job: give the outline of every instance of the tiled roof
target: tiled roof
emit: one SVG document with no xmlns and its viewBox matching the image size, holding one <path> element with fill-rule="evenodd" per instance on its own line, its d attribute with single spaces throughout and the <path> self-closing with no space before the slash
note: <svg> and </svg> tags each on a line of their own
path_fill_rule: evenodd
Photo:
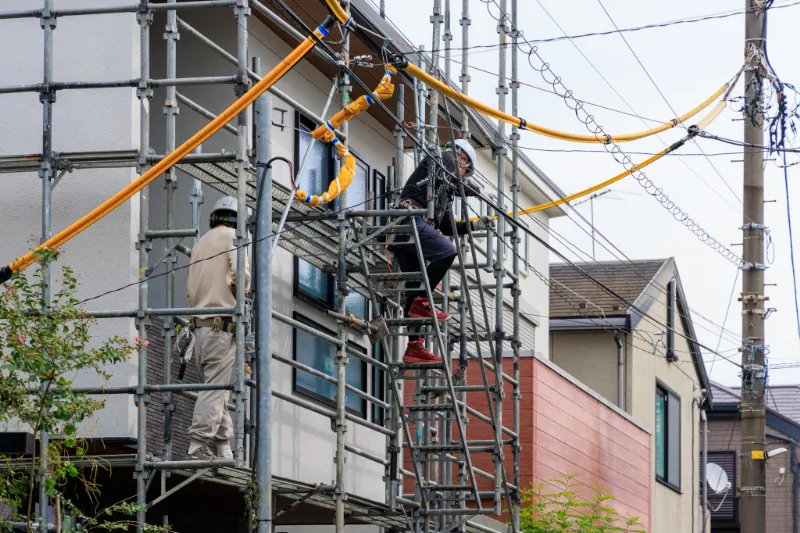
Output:
<svg viewBox="0 0 800 533">
<path fill-rule="evenodd" d="M 766 395 L 767 407 L 775 413 L 800 424 L 800 385 L 776 385 L 769 386 Z M 712 390 L 715 405 L 724 404 L 738 404 L 741 387 L 725 387 L 712 382 Z"/>
<path fill-rule="evenodd" d="M 550 318 L 585 316 L 624 316 L 627 312 L 627 305 L 611 295 L 570 265 L 557 263 L 550 265 Z M 667 260 L 643 260 L 623 263 L 618 261 L 583 263 L 575 263 L 579 268 L 602 284 L 611 289 L 632 304 L 647 287 L 650 282 Z"/>
</svg>

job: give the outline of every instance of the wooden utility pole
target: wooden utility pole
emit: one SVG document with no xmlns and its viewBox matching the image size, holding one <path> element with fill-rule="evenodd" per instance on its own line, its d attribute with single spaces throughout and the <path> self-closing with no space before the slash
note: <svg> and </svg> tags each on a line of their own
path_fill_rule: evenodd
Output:
<svg viewBox="0 0 800 533">
<path fill-rule="evenodd" d="M 748 146 L 761 146 L 763 142 L 763 127 L 761 85 L 762 77 L 756 75 L 761 67 L 760 54 L 764 49 L 765 14 L 755 0 L 746 0 L 745 58 L 748 62 L 745 71 L 745 99 L 744 136 L 743 239 L 742 332 L 742 383 L 740 408 L 741 428 L 741 450 L 740 461 L 741 483 L 740 519 L 742 533 L 765 533 L 766 510 L 765 503 L 765 358 L 764 233 L 765 235 L 763 192 L 764 184 L 763 151 Z"/>
</svg>

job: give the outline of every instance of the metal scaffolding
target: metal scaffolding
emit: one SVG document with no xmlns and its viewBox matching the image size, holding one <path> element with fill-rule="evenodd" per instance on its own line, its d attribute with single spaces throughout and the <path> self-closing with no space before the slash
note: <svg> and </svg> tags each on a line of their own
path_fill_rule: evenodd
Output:
<svg viewBox="0 0 800 533">
<path fill-rule="evenodd" d="M 514 212 L 513 221 L 499 217 L 496 232 L 457 236 L 458 259 L 439 290 L 430 286 L 425 272 L 401 272 L 386 261 L 385 249 L 389 236 L 405 235 L 425 265 L 414 217 L 432 214 L 432 200 L 425 210 L 403 209 L 396 204 L 405 174 L 406 141 L 413 143 L 416 164 L 427 155 L 438 159 L 439 145 L 452 139 L 451 107 L 460 110 L 462 137 L 470 138 L 470 113 L 414 81 L 405 80 L 397 86 L 395 112 L 379 104 L 394 119 L 395 155 L 388 176 L 387 207 L 350 205 L 344 192 L 335 211 L 293 203 L 294 192 L 272 180 L 272 94 L 322 125 L 326 114 L 319 116 L 274 87 L 256 101 L 251 119 L 245 110 L 225 130 L 237 137 L 236 153 L 192 153 L 163 175 L 166 199 L 164 228 L 150 227 L 148 188 L 140 193 L 137 246 L 140 279 L 137 308 L 90 312 L 96 318 L 128 317 L 134 320 L 141 340 L 146 342 L 151 317 L 162 318 L 164 383 L 147 383 L 148 346 L 140 342 L 137 386 L 77 389 L 88 394 L 130 394 L 137 407 L 137 454 L 105 459 L 135 469 L 139 533 L 146 522 L 146 510 L 197 479 L 210 479 L 214 470 L 225 474 L 227 482 L 244 488 L 254 476 L 259 490 L 256 507 L 259 533 L 271 531 L 274 518 L 273 495 L 334 510 L 337 533 L 354 517 L 390 531 L 441 532 L 466 530 L 468 520 L 476 515 L 505 516 L 511 532 L 519 531 L 520 477 L 520 254 L 505 252 L 519 248 L 518 132 L 512 132 L 511 206 L 504 205 L 507 141 L 502 122 L 490 141 L 497 160 L 497 204 L 486 208 Z M 50 237 L 52 191 L 66 172 L 76 168 L 135 167 L 140 175 L 164 157 L 150 141 L 153 88 L 166 87 L 164 155 L 175 151 L 179 105 L 211 120 L 215 115 L 179 91 L 180 86 L 204 84 L 230 84 L 238 98 L 262 77 L 258 59 L 248 68 L 248 25 L 253 9 L 296 39 L 307 37 L 258 0 L 217 0 L 153 3 L 143 0 L 119 6 L 54 9 L 53 0 L 42 0 L 43 8 L 0 13 L 0 20 L 39 18 L 44 36 L 44 72 L 42 83 L 0 87 L 0 94 L 38 91 L 43 106 L 42 154 L 0 156 L 0 172 L 38 171 L 42 181 L 42 238 Z M 220 309 L 176 308 L 174 271 L 180 254 L 190 255 L 180 238 L 198 239 L 204 186 L 237 197 L 239 213 L 256 212 L 255 225 L 240 215 L 236 229 L 237 267 L 235 307 Z M 53 81 L 53 36 L 58 18 L 129 12 L 138 20 L 140 44 L 139 78 L 127 80 Z M 52 143 L 53 102 L 58 91 L 117 87 L 136 89 L 141 127 L 139 150 L 59 154 Z M 334 337 L 272 309 L 272 260 L 275 244 L 335 277 L 340 303 L 354 290 L 371 300 L 372 320 L 355 319 L 343 306 L 327 313 L 339 321 Z M 271 476 L 272 406 L 273 397 L 330 418 L 336 442 L 334 486 L 314 486 Z M 235 433 L 234 460 L 186 461 L 172 458 L 174 395 L 192 398 L 204 390 L 231 390 Z M 173 345 L 176 324 L 187 324 L 190 315 L 232 314 L 237 334 L 232 384 L 172 383 Z M 271 352 L 272 319 L 337 346 L 333 376 Z M 273 360 L 336 385 L 335 409 L 271 388 Z M 236 67 L 230 76 L 179 78 L 177 48 L 181 30 Z M 181 18 L 181 11 L 225 6 L 233 11 L 237 30 L 237 52 L 230 54 Z M 354 454 L 381 465 L 385 469 L 386 501 L 371 501 L 345 493 L 346 454 Z M 440 75 L 437 49 L 445 43 L 444 79 L 450 83 L 451 0 L 434 0 L 432 54 L 415 58 L 432 74 Z M 436 320 L 404 318 L 399 298 L 407 281 L 421 281 L 429 300 L 453 311 L 454 320 L 442 327 Z M 413 328 L 424 327 L 443 363 L 405 364 L 401 339 Z M 150 253 L 155 240 L 165 241 L 166 286 L 165 309 L 149 307 Z M 385 397 L 377 397 L 346 384 L 345 370 L 349 357 L 356 357 L 383 376 Z M 347 106 L 352 83 L 369 90 L 350 70 L 349 31 L 335 49 L 325 44 L 321 59 L 339 61 L 338 91 Z M 150 78 L 150 40 L 155 12 L 166 12 L 166 79 Z M 153 392 L 162 393 L 164 437 L 161 449 L 147 449 L 147 405 Z M 381 457 L 346 443 L 347 426 L 360 425 L 386 437 L 386 454 Z M 192 228 L 176 228 L 177 169 L 191 176 Z M 520 33 L 510 30 L 504 16 L 498 26 L 500 71 L 498 109 L 506 109 L 506 35 L 515 43 Z M 349 347 L 349 325 L 379 341 L 386 357 L 384 362 Z M 469 0 L 462 0 L 461 92 L 469 89 Z M 355 415 L 345 408 L 348 391 L 381 408 L 383 425 Z M 44 490 L 48 436 L 42 432 L 38 526 L 47 532 L 47 496 Z M 248 245 L 254 257 L 256 308 L 251 308 L 244 287 Z M 412 89 L 416 128 L 405 128 L 405 84 Z M 245 350 L 245 327 L 253 322 L 257 340 L 255 352 Z M 149 484 L 160 474 L 162 487 L 157 499 L 147 502 Z M 186 481 L 168 490 L 164 480 L 169 471 L 186 477 Z M 518 115 L 518 82 L 510 82 L 512 114 Z M 459 202 L 462 219 L 472 213 L 461 186 Z M 509 387 L 513 417 L 504 425 L 503 413 Z M 512 45 L 511 80 L 517 79 L 517 47 Z M 474 438 L 480 425 L 491 430 L 491 439 Z M 440 140 L 438 131 L 444 116 L 450 134 Z M 511 0 L 512 27 L 516 28 L 517 0 Z M 337 134 L 345 140 L 349 131 L 346 121 Z M 246 365 L 254 369 L 255 380 L 247 377 Z M 492 284 L 485 283 L 483 273 L 493 274 Z M 500 0 L 500 9 L 505 13 L 507 0 Z"/>
</svg>

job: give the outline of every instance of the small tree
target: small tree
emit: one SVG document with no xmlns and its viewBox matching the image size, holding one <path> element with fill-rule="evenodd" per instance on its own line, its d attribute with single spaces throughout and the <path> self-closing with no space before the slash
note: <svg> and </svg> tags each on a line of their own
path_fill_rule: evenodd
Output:
<svg viewBox="0 0 800 533">
<path fill-rule="evenodd" d="M 577 476 L 572 475 L 549 481 L 560 490 L 546 493 L 544 484 L 536 485 L 533 489 L 523 492 L 523 503 L 520 510 L 520 529 L 525 533 L 610 533 L 614 532 L 637 533 L 647 533 L 643 530 L 635 528 L 640 524 L 638 518 L 625 518 L 606 503 L 614 498 L 606 491 L 593 489 L 594 495 L 588 500 L 582 498 L 573 490 L 578 484 L 572 482 Z"/>
<path fill-rule="evenodd" d="M 73 270 L 62 266 L 60 288 L 52 294 L 52 302 L 42 300 L 43 289 L 47 286 L 45 268 L 55 260 L 56 254 L 45 249 L 40 254 L 38 267 L 33 276 L 15 275 L 0 290 L 0 424 L 28 429 L 38 436 L 41 430 L 57 437 L 50 440 L 44 489 L 56 508 L 57 523 L 63 513 L 76 519 L 76 523 L 56 524 L 69 531 L 127 530 L 138 508 L 135 504 L 123 502 L 102 510 L 94 516 L 84 514 L 78 505 L 63 494 L 69 482 L 80 482 L 93 500 L 100 490 L 93 481 L 96 468 L 82 469 L 75 465 L 75 458 L 84 458 L 87 446 L 77 435 L 78 424 L 104 407 L 105 399 L 72 391 L 73 378 L 80 372 L 91 372 L 105 380 L 109 379 L 109 366 L 126 360 L 139 346 L 116 336 L 90 348 L 92 320 L 86 316 L 76 295 L 78 283 Z M 11 516 L 11 521 L 26 522 L 29 533 L 34 530 L 33 504 L 40 480 L 37 475 L 41 466 L 39 454 L 35 453 L 31 459 L 0 456 L 0 503 Z M 0 531 L 11 528 L 7 522 L 0 521 Z"/>
</svg>

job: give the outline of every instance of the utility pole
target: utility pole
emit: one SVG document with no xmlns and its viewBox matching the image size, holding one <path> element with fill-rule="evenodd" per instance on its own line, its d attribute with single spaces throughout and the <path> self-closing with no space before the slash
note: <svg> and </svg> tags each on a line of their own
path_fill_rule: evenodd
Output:
<svg viewBox="0 0 800 533">
<path fill-rule="evenodd" d="M 766 380 L 765 355 L 764 238 L 764 213 L 763 194 L 764 180 L 762 152 L 744 148 L 743 239 L 742 332 L 742 384 L 740 406 L 741 432 L 741 452 L 740 456 L 741 488 L 740 515 L 742 533 L 765 533 L 766 512 L 765 505 L 765 384 Z M 750 58 L 745 69 L 745 94 L 744 143 L 761 146 L 763 142 L 763 124 L 761 94 L 761 77 L 756 75 L 760 66 L 760 54 L 753 54 L 753 46 L 762 53 L 764 49 L 765 12 L 752 0 L 746 0 L 745 59 Z"/>
</svg>

